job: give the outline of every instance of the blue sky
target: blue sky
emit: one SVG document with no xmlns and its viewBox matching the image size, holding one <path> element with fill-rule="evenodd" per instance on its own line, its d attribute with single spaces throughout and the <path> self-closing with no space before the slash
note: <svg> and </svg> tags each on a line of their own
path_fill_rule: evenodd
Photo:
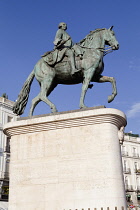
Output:
<svg viewBox="0 0 140 210">
<path fill-rule="evenodd" d="M 140 134 L 140 81 L 140 54 L 139 50 L 140 44 L 140 1 L 138 0 L 131 1 L 125 0 L 108 0 L 104 1 L 94 0 L 50 0 L 0 0 L 0 70 L 1 74 L 0 79 L 0 95 L 6 92 L 10 100 L 15 101 L 23 84 L 42 54 L 45 52 L 53 49 L 53 41 L 57 29 L 58 23 L 63 21 L 68 24 L 68 29 L 67 31 L 71 36 L 74 42 L 78 42 L 82 39 L 92 30 L 99 28 L 108 28 L 113 25 L 116 37 L 120 45 L 120 49 L 104 57 L 105 68 L 103 74 L 103 75 L 116 77 L 115 78 L 117 82 L 118 94 L 114 101 L 110 104 L 107 103 L 107 98 L 111 93 L 112 89 L 110 83 L 99 84 L 95 83 L 93 88 L 87 92 L 85 102 L 87 106 L 91 107 L 93 106 L 104 105 L 108 108 L 115 108 L 124 112 L 127 116 L 128 124 L 125 130 L 127 132 L 131 131 Z M 78 109 L 81 89 L 81 84 L 78 85 L 68 86 L 59 85 L 49 97 L 55 104 L 59 111 L 65 111 Z M 27 116 L 28 114 L 31 101 L 39 92 L 39 86 L 35 79 L 32 85 L 28 104 L 23 116 Z M 34 115 L 51 113 L 49 107 L 42 102 L 35 109 Z"/>
</svg>

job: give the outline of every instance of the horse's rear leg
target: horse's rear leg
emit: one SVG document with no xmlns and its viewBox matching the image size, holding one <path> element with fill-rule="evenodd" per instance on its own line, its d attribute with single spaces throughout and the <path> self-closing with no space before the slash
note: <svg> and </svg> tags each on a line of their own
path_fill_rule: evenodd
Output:
<svg viewBox="0 0 140 210">
<path fill-rule="evenodd" d="M 33 112 L 37 104 L 41 101 L 40 98 L 40 94 L 37 95 L 39 96 L 37 96 L 32 100 L 30 109 L 29 116 L 32 116 L 33 114 Z"/>
<path fill-rule="evenodd" d="M 47 104 L 48 104 L 51 109 L 52 114 L 53 113 L 57 112 L 57 110 L 55 106 L 48 98 L 49 97 L 47 97 L 56 86 L 55 84 L 52 84 L 53 80 L 53 78 L 51 79 L 50 77 L 49 79 L 43 80 L 43 82 L 41 84 L 41 88 L 40 97 L 41 101 L 43 101 Z"/>
<path fill-rule="evenodd" d="M 109 95 L 108 98 L 108 103 L 112 102 L 117 94 L 116 82 L 115 78 L 106 76 L 102 76 L 102 75 L 95 81 L 101 83 L 106 82 L 110 82 L 112 85 L 112 95 Z"/>
</svg>

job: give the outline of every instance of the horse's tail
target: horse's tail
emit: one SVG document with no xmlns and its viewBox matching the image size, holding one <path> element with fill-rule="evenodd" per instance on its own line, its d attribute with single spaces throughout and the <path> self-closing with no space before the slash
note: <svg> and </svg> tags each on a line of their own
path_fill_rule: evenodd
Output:
<svg viewBox="0 0 140 210">
<path fill-rule="evenodd" d="M 33 70 L 28 77 L 23 86 L 18 96 L 18 98 L 14 104 L 13 108 L 13 112 L 18 115 L 22 115 L 24 112 L 24 110 L 28 101 L 29 94 L 30 90 L 30 87 L 34 78 L 35 74 L 34 75 L 34 70 Z"/>
</svg>

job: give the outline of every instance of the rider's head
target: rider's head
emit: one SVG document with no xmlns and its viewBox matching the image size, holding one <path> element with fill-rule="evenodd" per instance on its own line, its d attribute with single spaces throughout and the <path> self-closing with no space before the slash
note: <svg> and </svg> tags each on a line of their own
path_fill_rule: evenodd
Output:
<svg viewBox="0 0 140 210">
<path fill-rule="evenodd" d="M 67 24 L 63 22 L 61 22 L 60 24 L 59 22 L 58 28 L 61 29 L 66 30 L 67 28 Z"/>
</svg>

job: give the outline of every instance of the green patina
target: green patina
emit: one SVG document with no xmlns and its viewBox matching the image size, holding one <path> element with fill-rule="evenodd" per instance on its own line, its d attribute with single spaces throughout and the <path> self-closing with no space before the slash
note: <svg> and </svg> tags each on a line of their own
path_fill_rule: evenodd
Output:
<svg viewBox="0 0 140 210">
<path fill-rule="evenodd" d="M 35 66 L 33 70 L 25 82 L 13 107 L 13 112 L 19 115 L 23 114 L 25 108 L 28 100 L 31 85 L 34 78 L 35 77 L 39 83 L 40 87 L 40 92 L 32 101 L 29 116 L 32 116 L 34 109 L 39 102 L 42 101 L 49 105 L 53 113 L 57 111 L 56 107 L 48 98 L 49 95 L 54 89 L 58 84 L 72 85 L 82 83 L 82 88 L 79 107 L 82 109 L 86 107 L 84 101 L 87 90 L 93 86 L 90 82 L 96 82 L 100 83 L 107 82 L 111 82 L 113 91 L 112 95 L 108 96 L 108 102 L 112 102 L 117 94 L 116 83 L 114 78 L 102 75 L 104 68 L 103 58 L 105 54 L 111 50 L 118 50 L 119 46 L 118 42 L 112 29 L 114 27 L 99 29 L 94 30 L 96 31 L 91 31 L 85 38 L 78 43 L 79 44 L 74 45 L 70 36 L 66 33 L 67 25 L 64 23 L 60 23 L 58 31 L 57 31 L 54 43 L 55 47 L 53 51 L 45 53 Z M 109 45 L 111 48 L 106 49 L 104 45 Z"/>
</svg>

